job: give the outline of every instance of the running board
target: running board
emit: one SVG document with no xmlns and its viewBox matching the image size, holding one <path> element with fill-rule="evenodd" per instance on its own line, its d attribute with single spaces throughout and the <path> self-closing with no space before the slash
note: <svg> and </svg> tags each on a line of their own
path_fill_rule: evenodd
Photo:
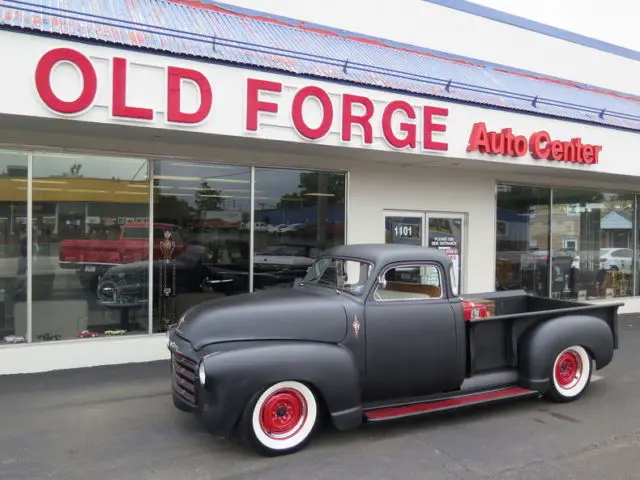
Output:
<svg viewBox="0 0 640 480">
<path fill-rule="evenodd" d="M 462 395 L 457 391 L 457 395 L 447 398 L 424 402 L 378 408 L 365 411 L 364 416 L 370 422 L 376 422 L 397 419 L 412 416 L 438 412 L 471 406 L 491 403 L 511 399 L 531 397 L 539 395 L 537 391 L 530 390 L 517 387 L 509 387 L 500 389 Z"/>
</svg>

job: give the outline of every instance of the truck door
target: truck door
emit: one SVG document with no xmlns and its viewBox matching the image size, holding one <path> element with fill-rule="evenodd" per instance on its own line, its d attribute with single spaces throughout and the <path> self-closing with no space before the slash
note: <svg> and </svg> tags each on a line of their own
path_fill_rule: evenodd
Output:
<svg viewBox="0 0 640 480">
<path fill-rule="evenodd" d="M 367 400 L 430 394 L 459 388 L 464 379 L 465 371 L 464 341 L 459 341 L 458 335 L 464 335 L 464 331 L 457 332 L 456 314 L 447 296 L 444 271 L 438 263 L 393 264 L 381 274 L 383 281 L 374 288 L 366 300 L 365 309 L 366 331 L 366 381 L 364 394 Z"/>
</svg>

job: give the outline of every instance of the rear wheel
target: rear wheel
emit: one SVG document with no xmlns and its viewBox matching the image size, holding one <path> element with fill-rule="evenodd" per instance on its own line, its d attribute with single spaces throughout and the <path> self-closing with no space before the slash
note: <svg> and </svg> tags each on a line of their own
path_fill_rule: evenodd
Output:
<svg viewBox="0 0 640 480">
<path fill-rule="evenodd" d="M 319 418 L 318 402 L 312 390 L 302 383 L 295 381 L 284 381 L 275 384 L 255 394 L 246 407 L 241 422 L 241 430 L 244 441 L 259 454 L 271 456 L 288 454 L 300 450 L 307 444 L 316 428 Z"/>
<path fill-rule="evenodd" d="M 576 400 L 581 397 L 588 387 L 590 383 L 593 369 L 593 362 L 591 356 L 584 347 L 578 345 L 567 348 L 561 351 L 555 358 L 550 375 L 551 380 L 549 390 L 545 396 L 548 399 L 557 402 L 568 402 Z"/>
</svg>

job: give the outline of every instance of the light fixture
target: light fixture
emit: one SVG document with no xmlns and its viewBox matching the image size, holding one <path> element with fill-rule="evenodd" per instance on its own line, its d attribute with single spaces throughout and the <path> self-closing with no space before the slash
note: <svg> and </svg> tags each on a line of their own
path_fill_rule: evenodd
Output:
<svg viewBox="0 0 640 480">
<path fill-rule="evenodd" d="M 201 386 L 205 386 L 206 380 L 206 373 L 205 369 L 204 360 L 207 357 L 204 357 L 200 362 L 198 370 L 199 381 L 200 381 Z"/>
</svg>

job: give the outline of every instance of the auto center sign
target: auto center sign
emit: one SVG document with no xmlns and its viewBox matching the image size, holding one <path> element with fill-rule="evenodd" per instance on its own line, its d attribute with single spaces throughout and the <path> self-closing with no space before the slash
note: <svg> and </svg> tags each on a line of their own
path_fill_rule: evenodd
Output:
<svg viewBox="0 0 640 480">
<path fill-rule="evenodd" d="M 444 152 L 450 148 L 443 135 L 447 132 L 448 109 L 424 104 L 414 105 L 400 99 L 381 102 L 364 95 L 345 93 L 337 96 L 319 86 L 309 85 L 296 88 L 292 96 L 286 94 L 290 86 L 278 81 L 261 79 L 256 76 L 247 76 L 244 85 L 244 105 L 238 103 L 237 108 L 243 108 L 244 133 L 259 133 L 266 116 L 287 112 L 288 126 L 306 141 L 318 141 L 337 131 L 341 142 L 346 145 L 354 141 L 354 131 L 359 130 L 359 141 L 365 146 L 374 144 L 376 133 L 393 150 L 418 152 Z M 206 123 L 214 115 L 226 115 L 216 107 L 217 99 L 229 93 L 216 90 L 215 79 L 196 69 L 165 65 L 164 86 L 165 103 L 162 108 L 151 107 L 128 93 L 131 78 L 135 73 L 126 58 L 115 56 L 110 58 L 109 77 L 103 78 L 93 60 L 75 48 L 53 48 L 39 58 L 35 70 L 35 89 L 39 98 L 49 111 L 59 116 L 76 117 L 85 114 L 94 106 L 99 89 L 109 88 L 108 108 L 111 119 L 140 122 L 155 122 L 159 113 L 163 113 L 165 125 L 184 126 L 196 126 Z M 62 98 L 55 91 L 56 67 L 63 64 L 72 65 L 80 75 L 80 85 L 72 98 Z M 183 95 L 186 82 L 197 88 L 198 103 L 187 110 L 184 105 Z M 314 114 L 308 114 L 310 105 Z"/>
<path fill-rule="evenodd" d="M 489 132 L 484 122 L 474 123 L 467 148 L 468 152 L 475 151 L 486 154 L 516 157 L 523 157 L 528 154 L 535 159 L 556 162 L 565 162 L 591 165 L 599 163 L 599 155 L 602 150 L 602 145 L 583 144 L 581 137 L 575 137 L 568 141 L 553 139 L 549 132 L 543 130 L 534 132 L 528 137 L 514 133 L 511 128 L 504 128 L 499 132 Z"/>
</svg>

